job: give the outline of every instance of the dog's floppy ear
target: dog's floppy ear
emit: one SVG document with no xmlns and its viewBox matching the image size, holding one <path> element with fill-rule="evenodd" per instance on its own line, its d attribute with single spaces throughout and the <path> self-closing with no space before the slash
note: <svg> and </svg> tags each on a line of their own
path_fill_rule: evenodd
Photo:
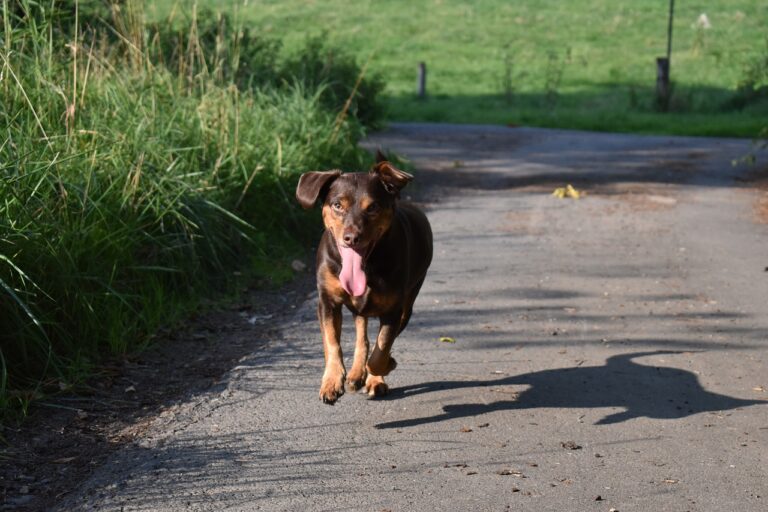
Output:
<svg viewBox="0 0 768 512">
<path fill-rule="evenodd" d="M 383 160 L 376 163 L 371 171 L 371 174 L 378 177 L 382 183 L 386 191 L 391 194 L 398 196 L 401 189 L 405 187 L 414 177 L 410 174 L 395 168 L 389 161 Z M 378 153 L 377 160 L 380 157 Z"/>
<path fill-rule="evenodd" d="M 305 209 L 311 208 L 319 198 L 323 200 L 332 182 L 342 174 L 340 170 L 322 171 L 315 171 L 302 174 L 297 185 L 295 196 L 300 205 Z"/>
</svg>

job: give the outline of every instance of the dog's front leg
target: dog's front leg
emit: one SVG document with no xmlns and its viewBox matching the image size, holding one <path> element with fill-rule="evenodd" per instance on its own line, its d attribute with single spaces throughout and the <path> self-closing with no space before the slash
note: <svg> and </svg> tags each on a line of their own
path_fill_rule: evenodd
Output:
<svg viewBox="0 0 768 512">
<path fill-rule="evenodd" d="M 383 377 L 387 375 L 396 368 L 397 364 L 394 358 L 390 356 L 391 347 L 397 335 L 400 323 L 402 312 L 386 315 L 380 318 L 381 323 L 376 343 L 367 364 L 368 375 L 365 387 L 369 395 L 374 396 L 380 396 L 388 393 L 388 387 L 384 382 Z"/>
<path fill-rule="evenodd" d="M 369 342 L 367 332 L 367 318 L 363 316 L 357 315 L 354 317 L 356 330 L 356 343 L 352 367 L 347 377 L 346 383 L 349 390 L 356 391 L 362 387 L 366 378 L 366 363 L 368 359 L 369 351 Z"/>
<path fill-rule="evenodd" d="M 321 298 L 318 308 L 318 315 L 322 331 L 325 362 L 325 369 L 320 388 L 320 397 L 324 403 L 332 405 L 344 394 L 344 386 L 345 370 L 340 342 L 341 324 L 342 320 L 341 305 L 327 303 Z"/>
</svg>

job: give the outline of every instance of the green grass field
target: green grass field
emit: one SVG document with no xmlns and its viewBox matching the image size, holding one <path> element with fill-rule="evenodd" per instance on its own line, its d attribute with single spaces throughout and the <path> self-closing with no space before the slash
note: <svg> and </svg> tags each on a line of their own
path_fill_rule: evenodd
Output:
<svg viewBox="0 0 768 512">
<path fill-rule="evenodd" d="M 430 0 L 348 1 L 264 0 L 226 3 L 226 7 L 255 31 L 280 37 L 289 46 L 297 46 L 309 35 L 323 34 L 332 43 L 347 48 L 364 61 L 371 57 L 370 70 L 381 74 L 387 82 L 386 99 L 389 120 L 517 124 L 597 130 L 706 135 L 755 136 L 768 118 L 768 96 L 735 109 L 733 96 L 750 63 L 768 59 L 768 3 L 762 0 L 722 0 L 711 2 L 676 1 L 671 72 L 676 87 L 669 114 L 654 110 L 655 58 L 666 53 L 668 2 L 661 0 L 599 0 L 572 2 L 548 0 L 482 1 Z M 414 97 L 419 61 L 428 63 L 428 99 L 421 102 Z M 154 8 L 156 15 L 189 9 L 191 2 L 164 1 Z M 695 28 L 695 22 L 705 12 L 711 23 L 710 29 Z M 768 65 L 764 64 L 757 85 L 768 85 Z M 199 5 L 222 9 L 225 3 L 202 0 Z"/>
</svg>

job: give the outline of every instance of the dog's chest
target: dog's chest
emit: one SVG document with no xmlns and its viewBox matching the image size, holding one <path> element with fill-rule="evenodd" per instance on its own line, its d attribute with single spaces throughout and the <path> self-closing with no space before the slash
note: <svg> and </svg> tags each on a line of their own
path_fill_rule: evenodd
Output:
<svg viewBox="0 0 768 512">
<path fill-rule="evenodd" d="M 402 300 L 402 293 L 397 289 L 390 286 L 386 279 L 373 275 L 368 276 L 368 287 L 363 295 L 355 297 L 348 294 L 342 287 L 336 274 L 326 267 L 319 273 L 322 277 L 322 286 L 325 294 L 330 297 L 337 297 L 338 302 L 342 302 L 352 311 L 356 314 L 368 317 L 373 316 L 380 316 L 396 309 Z"/>
<path fill-rule="evenodd" d="M 373 316 L 380 316 L 396 309 L 400 300 L 400 294 L 392 291 L 380 291 L 369 287 L 364 295 L 357 297 L 348 296 L 348 305 L 353 312 L 366 317 Z"/>
</svg>

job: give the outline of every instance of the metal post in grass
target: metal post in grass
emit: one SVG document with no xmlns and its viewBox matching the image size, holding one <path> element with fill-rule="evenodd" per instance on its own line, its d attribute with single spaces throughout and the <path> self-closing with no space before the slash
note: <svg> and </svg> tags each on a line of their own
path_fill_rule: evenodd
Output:
<svg viewBox="0 0 768 512">
<path fill-rule="evenodd" d="M 420 62 L 418 65 L 418 73 L 417 94 L 418 99 L 424 99 L 426 96 L 426 77 L 427 71 L 425 62 Z"/>
<path fill-rule="evenodd" d="M 656 59 L 657 65 L 657 81 L 656 85 L 657 103 L 659 110 L 668 111 L 671 94 L 670 74 L 671 54 L 673 25 L 674 9 L 674 0 L 670 0 L 668 23 L 668 33 L 667 52 L 666 57 L 659 57 Z"/>
</svg>

